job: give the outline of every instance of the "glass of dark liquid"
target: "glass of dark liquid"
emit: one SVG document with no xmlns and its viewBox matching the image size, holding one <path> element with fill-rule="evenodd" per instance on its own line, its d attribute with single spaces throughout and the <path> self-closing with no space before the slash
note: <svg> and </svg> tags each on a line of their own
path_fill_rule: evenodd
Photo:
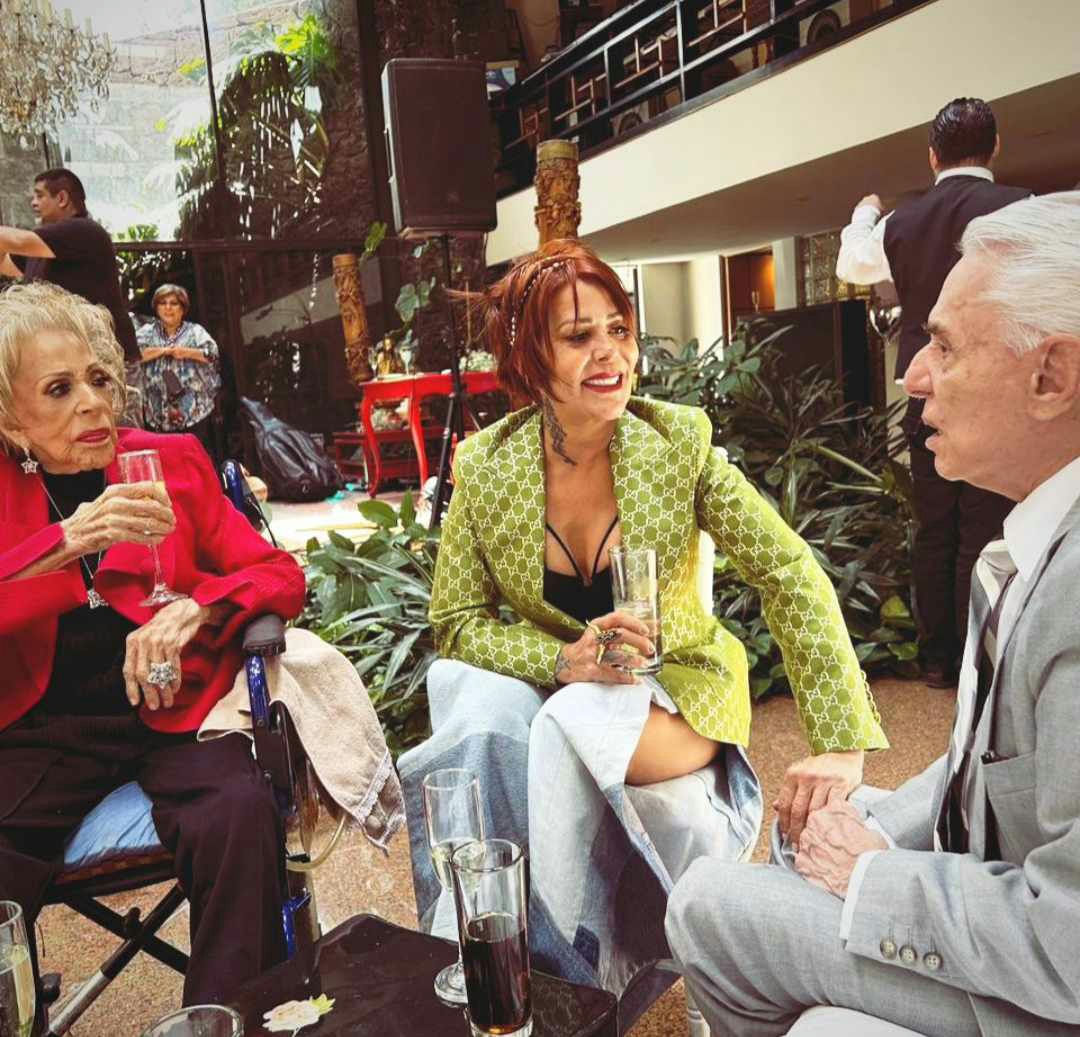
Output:
<svg viewBox="0 0 1080 1037">
<path fill-rule="evenodd" d="M 508 840 L 490 839 L 469 842 L 455 849 L 450 860 L 455 891 L 470 1022 L 473 1037 L 528 1037 L 532 1032 L 530 980 L 527 928 L 527 900 L 523 849 Z"/>
</svg>

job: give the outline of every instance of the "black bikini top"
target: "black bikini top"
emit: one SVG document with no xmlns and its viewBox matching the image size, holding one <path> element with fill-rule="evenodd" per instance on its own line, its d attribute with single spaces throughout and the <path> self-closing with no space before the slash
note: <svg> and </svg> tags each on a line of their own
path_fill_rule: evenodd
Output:
<svg viewBox="0 0 1080 1037">
<path fill-rule="evenodd" d="M 598 571 L 602 553 L 619 519 L 617 513 L 602 539 L 593 564 L 590 582 L 586 582 L 571 551 L 553 527 L 546 523 L 546 527 L 567 556 L 574 570 L 574 575 L 557 572 L 545 566 L 543 587 L 545 601 L 583 623 L 610 612 L 614 609 L 610 566 Z"/>
</svg>

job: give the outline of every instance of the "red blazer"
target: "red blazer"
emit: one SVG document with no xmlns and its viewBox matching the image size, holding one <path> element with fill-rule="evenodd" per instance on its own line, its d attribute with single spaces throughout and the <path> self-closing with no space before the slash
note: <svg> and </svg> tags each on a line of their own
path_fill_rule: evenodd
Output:
<svg viewBox="0 0 1080 1037">
<path fill-rule="evenodd" d="M 159 435 L 136 429 L 119 429 L 119 452 L 156 448 L 159 452 L 178 527 L 159 547 L 164 576 L 171 587 L 189 594 L 203 606 L 229 601 L 236 609 L 222 629 L 202 628 L 182 654 L 182 685 L 172 708 L 153 711 L 139 707 L 145 725 L 163 732 L 195 731 L 215 703 L 230 689 L 243 661 L 242 631 L 249 620 L 269 611 L 288 619 L 298 615 L 306 593 L 303 572 L 291 556 L 270 546 L 226 498 L 208 456 L 193 435 Z M 87 598 L 78 560 L 52 573 L 21 579 L 11 577 L 56 547 L 64 539 L 60 524 L 48 522 L 48 504 L 40 476 L 26 475 L 16 461 L 0 455 L 0 730 L 28 712 L 43 696 L 52 673 L 59 614 L 84 604 Z M 152 555 L 146 546 L 122 542 L 104 553 L 94 586 L 113 608 L 136 624 L 148 622 L 154 612 L 139 605 L 153 585 Z M 115 460 L 106 473 L 108 483 L 121 481 Z"/>
</svg>

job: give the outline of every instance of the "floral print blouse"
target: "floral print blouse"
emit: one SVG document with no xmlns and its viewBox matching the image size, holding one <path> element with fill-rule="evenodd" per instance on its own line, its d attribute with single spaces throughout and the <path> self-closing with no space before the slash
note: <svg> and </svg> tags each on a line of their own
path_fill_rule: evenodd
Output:
<svg viewBox="0 0 1080 1037">
<path fill-rule="evenodd" d="M 200 422 L 212 412 L 221 384 L 218 361 L 218 346 L 202 325 L 184 320 L 173 335 L 167 335 L 159 319 L 138 328 L 137 339 L 141 351 L 157 348 L 181 347 L 200 350 L 210 359 L 209 365 L 165 355 L 143 364 L 144 422 L 149 429 L 165 432 L 182 431 Z"/>
</svg>

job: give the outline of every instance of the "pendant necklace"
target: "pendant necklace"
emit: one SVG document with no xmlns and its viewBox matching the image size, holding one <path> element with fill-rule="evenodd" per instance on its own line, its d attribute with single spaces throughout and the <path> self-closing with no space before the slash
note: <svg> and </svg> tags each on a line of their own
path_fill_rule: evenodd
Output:
<svg viewBox="0 0 1080 1037">
<path fill-rule="evenodd" d="M 84 556 L 80 556 L 79 560 L 90 581 L 87 590 L 87 604 L 91 610 L 108 606 L 107 602 L 96 590 L 93 585 L 94 578 L 104 552 L 100 550 L 93 570 Z M 61 520 L 71 517 L 64 515 L 49 491 L 48 487 L 43 477 L 42 485 L 46 495 L 53 509 Z M 103 483 L 106 481 L 103 474 Z"/>
</svg>

